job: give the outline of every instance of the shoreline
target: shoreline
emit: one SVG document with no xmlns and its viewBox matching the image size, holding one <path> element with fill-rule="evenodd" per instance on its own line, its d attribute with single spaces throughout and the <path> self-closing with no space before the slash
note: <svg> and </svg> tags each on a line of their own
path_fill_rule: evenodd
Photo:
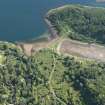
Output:
<svg viewBox="0 0 105 105">
<path fill-rule="evenodd" d="M 53 41 L 53 40 L 58 38 L 59 36 L 59 34 L 55 27 L 48 18 L 49 17 L 49 13 L 54 11 L 55 10 L 60 10 L 65 8 L 69 6 L 70 5 L 65 5 L 51 10 L 45 15 L 44 19 L 45 23 L 47 26 L 47 28 L 50 34 L 48 36 L 44 37 L 43 36 L 35 39 L 32 39 L 24 41 L 20 42 L 22 41 L 18 42 L 16 42 L 16 45 L 22 49 L 24 53 L 28 54 L 26 55 L 31 55 L 33 51 L 36 51 L 40 49 L 41 48 L 46 48 L 46 45 L 47 47 L 49 43 Z M 85 6 L 84 4 L 84 7 L 89 8 L 99 8 L 99 7 Z"/>
<path fill-rule="evenodd" d="M 47 18 L 48 18 L 47 15 L 44 19 L 44 20 L 48 27 L 48 29 L 50 33 L 49 39 L 52 40 L 59 36 L 57 30 L 55 28 Z"/>
<path fill-rule="evenodd" d="M 43 48 L 47 48 L 50 42 L 51 42 L 57 38 L 59 37 L 57 36 L 59 36 L 57 31 L 51 23 L 47 18 L 47 16 L 44 17 L 45 25 L 46 23 L 48 28 L 49 34 L 49 35 L 45 37 L 46 36 L 42 37 L 44 36 L 38 38 L 34 40 L 29 40 L 25 41 L 15 42 L 16 46 L 19 48 L 21 48 L 26 55 L 31 56 L 33 52 L 39 51 L 39 50 Z"/>
</svg>

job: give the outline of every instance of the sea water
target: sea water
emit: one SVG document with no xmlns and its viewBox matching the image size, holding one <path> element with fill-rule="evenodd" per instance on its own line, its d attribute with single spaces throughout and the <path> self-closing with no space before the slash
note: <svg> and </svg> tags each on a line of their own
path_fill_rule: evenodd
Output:
<svg viewBox="0 0 105 105">
<path fill-rule="evenodd" d="M 44 21 L 44 17 L 46 13 L 49 9 L 55 8 L 66 4 L 74 4 L 72 3 L 80 4 L 91 5 L 95 3 L 95 0 L 0 0 L 0 40 L 13 41 L 19 41 L 31 39 L 38 37 L 42 35 L 47 31 L 47 26 Z"/>
</svg>

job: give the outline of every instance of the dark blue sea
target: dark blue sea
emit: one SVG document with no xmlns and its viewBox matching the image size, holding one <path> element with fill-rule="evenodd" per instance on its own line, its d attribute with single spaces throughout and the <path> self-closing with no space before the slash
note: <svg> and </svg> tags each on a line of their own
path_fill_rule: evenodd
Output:
<svg viewBox="0 0 105 105">
<path fill-rule="evenodd" d="M 47 27 L 44 21 L 44 16 L 46 12 L 50 9 L 61 6 L 67 4 L 72 4 L 74 3 L 79 4 L 92 5 L 96 5 L 96 4 L 95 0 L 0 0 L 0 40 L 15 41 L 19 41 L 31 39 L 35 38 L 42 35 L 47 31 Z"/>
</svg>

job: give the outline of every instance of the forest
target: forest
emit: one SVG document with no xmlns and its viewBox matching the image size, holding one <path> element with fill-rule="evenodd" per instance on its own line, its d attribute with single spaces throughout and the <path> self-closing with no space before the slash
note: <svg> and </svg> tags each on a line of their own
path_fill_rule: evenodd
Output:
<svg viewBox="0 0 105 105">
<path fill-rule="evenodd" d="M 56 31 L 57 30 L 59 35 L 61 36 L 63 35 L 72 39 L 81 41 L 91 43 L 96 43 L 105 44 L 105 8 L 99 7 L 84 6 L 80 5 L 67 5 L 62 7 L 54 9 L 53 9 L 48 12 L 46 16 L 46 20 L 47 18 L 51 23 L 53 27 L 54 27 Z"/>
<path fill-rule="evenodd" d="M 30 57 L 25 55 L 21 49 L 17 48 L 15 44 L 10 43 L 6 42 L 0 42 L 0 105 L 105 105 L 105 63 L 96 61 L 80 60 L 78 58 L 78 60 L 73 57 L 63 56 L 64 55 L 59 55 L 55 52 L 53 50 L 47 49 L 40 50 L 39 52 L 33 53 Z"/>
</svg>

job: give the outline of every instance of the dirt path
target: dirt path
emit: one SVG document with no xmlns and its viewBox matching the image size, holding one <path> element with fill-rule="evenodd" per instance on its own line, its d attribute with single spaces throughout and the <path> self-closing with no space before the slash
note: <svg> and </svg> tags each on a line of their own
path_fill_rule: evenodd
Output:
<svg viewBox="0 0 105 105">
<path fill-rule="evenodd" d="M 59 50 L 61 51 L 58 51 L 64 54 L 70 54 L 76 56 L 82 57 L 86 58 L 93 59 L 101 61 L 105 61 L 105 47 L 100 45 L 94 44 L 83 43 L 78 41 L 68 40 L 70 39 L 65 39 L 61 42 L 63 43 L 57 46 L 59 46 Z"/>
<path fill-rule="evenodd" d="M 33 44 L 23 44 L 23 49 L 24 51 L 27 55 L 31 55 L 32 47 L 33 49 Z"/>
<path fill-rule="evenodd" d="M 59 39 L 61 38 L 57 37 L 55 39 L 49 40 L 44 41 L 40 42 L 26 43 L 27 42 L 22 43 L 24 42 L 17 43 L 17 47 L 23 50 L 26 55 L 31 56 L 32 52 L 36 52 L 40 50 L 40 49 L 47 48 L 51 48 L 52 44 L 53 46 L 57 41 L 61 41 Z"/>
<path fill-rule="evenodd" d="M 59 43 L 56 50 L 59 55 L 61 54 L 61 51 L 60 51 L 63 41 L 62 39 L 60 43 L 59 41 Z"/>
<path fill-rule="evenodd" d="M 54 55 L 53 56 L 53 66 L 52 70 L 50 74 L 48 83 L 49 85 L 50 91 L 52 94 L 55 100 L 57 100 L 64 105 L 67 105 L 64 101 L 57 97 L 52 86 L 52 83 L 51 83 L 55 69 L 56 65 L 56 61 Z"/>
<path fill-rule="evenodd" d="M 47 48 L 49 43 L 48 41 L 44 41 L 46 42 L 41 42 L 27 43 L 21 43 L 17 45 L 20 49 L 21 47 L 23 51 L 26 55 L 31 56 L 32 52 L 35 52 L 41 50 L 39 49 Z"/>
<path fill-rule="evenodd" d="M 33 53 L 31 52 L 35 52 L 41 50 L 39 49 L 48 48 L 52 48 L 50 49 L 54 48 L 57 53 L 60 54 L 71 55 L 84 58 L 93 59 L 100 61 L 104 61 L 105 63 L 105 47 L 97 44 L 93 44 L 83 43 L 79 41 L 72 40 L 58 37 L 59 38 L 54 39 L 50 41 L 43 42 L 31 43 L 32 44 L 28 43 L 22 43 L 22 46 L 24 53 L 28 55 L 29 56 Z"/>
</svg>

